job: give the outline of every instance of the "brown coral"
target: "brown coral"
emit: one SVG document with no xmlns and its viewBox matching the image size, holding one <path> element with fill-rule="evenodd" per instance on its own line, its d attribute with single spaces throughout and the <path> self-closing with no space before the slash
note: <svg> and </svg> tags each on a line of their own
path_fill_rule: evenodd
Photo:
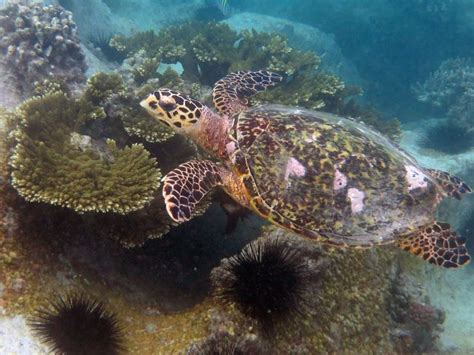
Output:
<svg viewBox="0 0 474 355">
<path fill-rule="evenodd" d="M 61 7 L 52 5 L 45 7 L 38 4 L 29 5 L 13 3 L 0 10 L 0 49 L 2 53 L 0 64 L 4 65 L 7 69 L 16 79 L 16 83 L 21 93 L 28 95 L 32 92 L 36 81 L 40 81 L 49 76 L 63 77 L 68 83 L 80 83 L 85 81 L 86 66 L 75 23 L 72 19 L 72 14 Z"/>
</svg>

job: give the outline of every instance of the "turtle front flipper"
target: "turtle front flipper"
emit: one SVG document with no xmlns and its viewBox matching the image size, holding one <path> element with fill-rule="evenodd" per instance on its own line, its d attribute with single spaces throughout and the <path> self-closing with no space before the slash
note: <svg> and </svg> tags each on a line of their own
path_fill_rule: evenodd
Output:
<svg viewBox="0 0 474 355">
<path fill-rule="evenodd" d="M 455 198 L 460 200 L 464 194 L 473 192 L 471 188 L 459 178 L 446 172 L 434 169 L 426 169 L 430 174 L 441 186 L 448 196 Z"/>
<path fill-rule="evenodd" d="M 193 211 L 198 203 L 202 200 L 211 189 L 224 183 L 219 168 L 214 162 L 205 160 L 201 161 L 193 160 L 182 164 L 170 172 L 164 177 L 163 194 L 168 214 L 175 222 L 184 222 L 191 219 Z"/>
<path fill-rule="evenodd" d="M 434 222 L 432 224 L 418 228 L 415 232 L 398 237 L 398 243 L 399 247 L 416 255 L 431 263 L 448 268 L 455 268 L 466 264 L 471 260 L 465 246 L 465 238 L 458 236 L 455 232 L 451 230 L 448 223 Z"/>
<path fill-rule="evenodd" d="M 216 109 L 223 114 L 230 115 L 238 113 L 248 107 L 248 98 L 259 92 L 263 91 L 267 88 L 275 85 L 282 81 L 282 77 L 281 75 L 267 71 L 262 70 L 258 71 L 240 71 L 232 73 L 217 81 L 213 89 L 213 102 Z"/>
</svg>

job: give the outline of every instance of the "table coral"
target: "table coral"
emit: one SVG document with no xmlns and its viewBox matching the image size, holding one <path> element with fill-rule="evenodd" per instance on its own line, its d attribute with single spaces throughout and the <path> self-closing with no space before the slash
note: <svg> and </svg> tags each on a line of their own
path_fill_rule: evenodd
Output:
<svg viewBox="0 0 474 355">
<path fill-rule="evenodd" d="M 13 3 L 0 10 L 0 50 L 2 54 L 0 61 L 6 66 L 16 79 L 16 83 L 21 93 L 27 95 L 31 93 L 34 87 L 34 83 L 43 79 L 48 76 L 60 76 L 70 83 L 80 83 L 85 81 L 86 66 L 75 24 L 71 13 L 58 6 L 50 6 L 44 7 L 37 4 L 28 5 Z"/>
<path fill-rule="evenodd" d="M 159 187 L 161 175 L 156 161 L 142 145 L 136 144 L 120 149 L 112 139 L 102 140 L 95 140 L 88 136 L 80 135 L 76 132 L 80 107 L 79 100 L 74 100 L 61 93 L 56 93 L 45 96 L 33 98 L 23 103 L 17 111 L 18 127 L 14 133 L 16 144 L 10 160 L 12 184 L 26 200 L 45 202 L 73 209 L 78 212 L 112 212 L 124 214 L 144 207 L 153 197 L 154 192 Z"/>
</svg>

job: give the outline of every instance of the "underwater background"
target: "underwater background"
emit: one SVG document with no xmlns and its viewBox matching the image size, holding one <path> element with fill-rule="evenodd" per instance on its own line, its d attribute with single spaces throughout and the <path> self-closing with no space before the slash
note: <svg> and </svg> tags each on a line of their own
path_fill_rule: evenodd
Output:
<svg viewBox="0 0 474 355">
<path fill-rule="evenodd" d="M 389 245 L 363 250 L 326 248 L 273 226 L 253 214 L 241 210 L 222 192 L 208 196 L 192 220 L 179 226 L 168 217 L 161 194 L 161 178 L 180 163 L 205 155 L 187 140 L 149 118 L 139 104 L 146 95 L 163 86 L 179 90 L 211 106 L 211 92 L 214 82 L 235 70 L 272 70 L 292 79 L 251 99 L 253 104 L 276 103 L 354 117 L 387 136 L 417 159 L 421 166 L 448 171 L 474 187 L 474 1 L 470 0 L 188 0 L 90 0 L 0 1 L 0 217 L 0 354 L 47 354 L 53 350 L 74 355 L 82 345 L 88 354 L 317 354 L 321 353 L 400 354 L 474 354 L 474 265 L 455 270 L 437 268 Z M 461 201 L 445 200 L 438 208 L 438 219 L 450 223 L 467 241 L 468 250 L 474 254 L 474 198 L 471 194 Z M 57 340 L 63 324 L 74 324 L 72 341 L 66 334 L 59 347 Z M 236 274 L 235 263 L 249 267 Z M 267 258 L 255 263 L 260 249 Z M 63 312 L 63 323 L 54 317 Z M 244 284 L 237 288 L 235 278 Z"/>
</svg>

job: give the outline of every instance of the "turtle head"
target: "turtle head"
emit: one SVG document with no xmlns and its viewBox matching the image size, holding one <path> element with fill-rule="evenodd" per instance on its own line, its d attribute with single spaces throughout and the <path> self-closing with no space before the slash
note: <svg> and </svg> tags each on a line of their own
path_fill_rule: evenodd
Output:
<svg viewBox="0 0 474 355">
<path fill-rule="evenodd" d="M 198 101 L 191 98 L 179 92 L 162 88 L 148 95 L 140 104 L 156 120 L 172 128 L 179 133 L 184 133 L 196 126 L 203 114 L 206 107 Z"/>
</svg>

